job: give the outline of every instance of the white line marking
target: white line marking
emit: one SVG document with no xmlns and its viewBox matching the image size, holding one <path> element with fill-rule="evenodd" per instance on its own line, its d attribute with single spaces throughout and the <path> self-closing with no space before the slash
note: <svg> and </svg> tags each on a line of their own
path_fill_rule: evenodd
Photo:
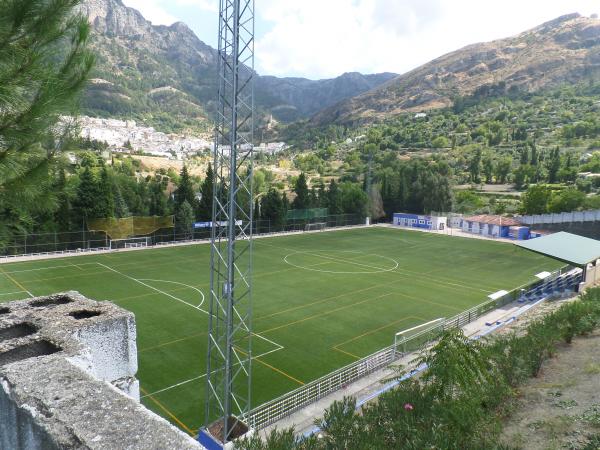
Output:
<svg viewBox="0 0 600 450">
<path fill-rule="evenodd" d="M 142 399 L 162 393 L 181 386 L 206 377 L 206 374 L 202 374 L 202 375 L 183 381 L 167 387 L 151 393 L 141 396 L 141 400 Z M 253 356 L 252 359 L 260 358 L 280 350 L 284 348 L 278 345 L 280 344 L 275 344 L 281 347 L 261 354 L 256 356 Z"/>
<path fill-rule="evenodd" d="M 74 264 L 64 265 L 45 267 L 33 269 L 21 270 L 12 271 L 8 272 L 4 272 L 4 273 L 9 274 L 21 273 L 38 271 L 55 269 L 62 268 L 68 268 L 86 265 L 94 265 L 98 263 L 82 263 L 76 265 Z"/>
<path fill-rule="evenodd" d="M 22 293 L 26 293 L 28 291 L 21 290 L 21 291 L 5 293 L 0 293 L 0 296 L 4 296 L 16 294 Z"/>
<path fill-rule="evenodd" d="M 201 303 L 196 306 L 198 307 L 202 306 L 205 300 L 205 296 L 201 290 L 193 286 L 183 283 L 175 281 L 162 280 L 154 279 L 138 279 L 138 281 L 144 281 L 159 282 L 175 284 L 190 288 L 191 289 L 197 291 L 202 297 Z"/>
<path fill-rule="evenodd" d="M 399 267 L 399 263 L 392 258 L 375 254 L 365 254 L 361 252 L 349 251 L 340 251 L 344 253 L 357 253 L 363 256 L 375 256 L 379 258 L 388 260 L 395 264 L 390 268 L 384 268 L 356 262 L 351 260 L 341 259 L 306 251 L 297 251 L 287 255 L 283 258 L 284 262 L 294 267 L 306 270 L 325 273 L 342 274 L 368 274 L 390 272 L 395 270 Z M 376 270 L 372 271 L 332 271 L 328 270 L 311 268 L 310 266 L 302 266 L 291 263 L 288 259 L 291 256 L 296 254 L 302 254 L 330 260 L 340 263 L 346 263 L 369 268 Z"/>
<path fill-rule="evenodd" d="M 197 310 L 202 312 L 208 315 L 209 313 L 201 308 L 196 306 L 181 299 L 173 295 L 156 288 L 135 278 L 118 271 L 102 263 L 96 263 L 111 271 L 127 278 L 155 291 L 173 299 L 190 307 Z"/>
<path fill-rule="evenodd" d="M 141 396 L 141 400 L 147 397 L 156 395 L 158 394 L 175 388 L 189 383 L 200 379 L 206 377 L 206 373 L 197 377 L 191 378 L 191 379 L 180 382 L 173 385 L 153 392 L 145 395 Z"/>
</svg>

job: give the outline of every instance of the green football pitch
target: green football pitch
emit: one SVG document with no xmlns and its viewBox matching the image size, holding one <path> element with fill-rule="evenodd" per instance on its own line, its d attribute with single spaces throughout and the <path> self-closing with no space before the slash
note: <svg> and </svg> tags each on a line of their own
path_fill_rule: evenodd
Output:
<svg viewBox="0 0 600 450">
<path fill-rule="evenodd" d="M 379 227 L 374 227 L 256 239 L 254 252 L 253 325 L 256 336 L 253 342 L 253 405 L 258 405 L 391 344 L 396 332 L 439 317 L 450 317 L 486 300 L 487 295 L 502 289 L 510 290 L 532 280 L 535 273 L 560 267 L 560 263 L 509 244 Z M 0 302 L 73 290 L 95 300 L 109 300 L 135 313 L 138 333 L 139 373 L 144 404 L 191 434 L 203 423 L 207 321 L 210 246 L 193 245 L 6 264 L 0 264 Z"/>
</svg>

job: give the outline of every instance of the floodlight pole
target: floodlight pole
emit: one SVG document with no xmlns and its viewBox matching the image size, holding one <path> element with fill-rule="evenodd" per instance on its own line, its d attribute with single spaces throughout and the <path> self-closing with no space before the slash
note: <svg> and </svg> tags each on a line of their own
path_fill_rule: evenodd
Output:
<svg viewBox="0 0 600 450">
<path fill-rule="evenodd" d="M 223 444 L 235 438 L 240 421 L 250 410 L 252 311 L 251 294 L 253 213 L 252 181 L 253 131 L 254 23 L 254 0 L 220 0 L 218 66 L 219 70 L 218 103 L 214 150 L 214 171 L 215 175 L 211 235 L 211 265 L 205 421 L 208 431 Z"/>
</svg>

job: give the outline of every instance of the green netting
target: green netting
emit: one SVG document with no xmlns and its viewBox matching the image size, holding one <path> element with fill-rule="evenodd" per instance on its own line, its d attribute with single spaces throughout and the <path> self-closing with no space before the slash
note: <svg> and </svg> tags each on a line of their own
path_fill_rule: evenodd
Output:
<svg viewBox="0 0 600 450">
<path fill-rule="evenodd" d="M 328 215 L 328 208 L 313 208 L 309 209 L 287 210 L 286 220 L 310 220 L 318 218 L 322 218 L 326 219 Z"/>
<path fill-rule="evenodd" d="M 103 231 L 112 239 L 123 239 L 135 236 L 141 236 L 150 234 L 160 229 L 174 227 L 173 216 L 153 216 L 147 217 L 131 216 L 133 217 L 121 218 L 94 219 L 88 221 L 88 229 L 91 231 Z"/>
</svg>

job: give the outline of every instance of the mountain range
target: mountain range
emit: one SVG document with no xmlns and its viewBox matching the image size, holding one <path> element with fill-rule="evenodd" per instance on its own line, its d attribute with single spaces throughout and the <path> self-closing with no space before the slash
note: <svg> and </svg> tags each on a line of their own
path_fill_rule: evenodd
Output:
<svg viewBox="0 0 600 450">
<path fill-rule="evenodd" d="M 585 17 L 578 14 L 568 14 L 512 37 L 468 46 L 440 57 L 405 74 L 399 76 L 371 90 L 325 109 L 312 118 L 312 124 L 323 125 L 333 122 L 346 124 L 377 121 L 408 111 L 420 111 L 451 106 L 460 98 L 533 92 L 562 85 L 600 79 L 600 21 L 597 16 Z"/>
<path fill-rule="evenodd" d="M 140 12 L 123 4 L 121 0 L 84 0 L 80 7 L 83 14 L 87 16 L 92 26 L 91 45 L 97 56 L 97 62 L 93 78 L 84 96 L 83 112 L 89 116 L 135 118 L 165 131 L 187 128 L 209 128 L 209 120 L 216 96 L 217 62 L 217 50 L 202 42 L 186 24 L 178 22 L 170 26 L 155 26 L 145 19 Z M 395 77 L 392 73 L 369 75 L 346 73 L 336 78 L 325 80 L 310 80 L 302 78 L 281 78 L 257 75 L 255 79 L 255 102 L 259 118 L 288 122 L 310 117 L 322 109 L 369 90 Z"/>
<path fill-rule="evenodd" d="M 568 14 L 509 38 L 471 45 L 447 54 L 402 75 L 387 73 L 369 75 L 346 73 L 334 79 L 314 80 L 255 75 L 255 100 L 259 125 L 265 125 L 270 119 L 287 123 L 305 119 L 313 126 L 324 126 L 333 123 L 349 125 L 380 121 L 404 112 L 421 111 L 452 106 L 458 99 L 533 92 L 567 83 L 600 79 L 600 21 L 597 16 L 585 17 L 578 14 Z M 121 0 L 84 0 L 80 8 L 88 17 L 93 29 L 91 45 L 97 55 L 95 74 L 84 96 L 84 113 L 93 116 L 137 119 L 162 131 L 209 130 L 211 113 L 214 109 L 217 72 L 217 51 L 200 40 L 185 23 L 177 22 L 170 26 L 154 26 L 136 10 L 125 6 Z"/>
</svg>

